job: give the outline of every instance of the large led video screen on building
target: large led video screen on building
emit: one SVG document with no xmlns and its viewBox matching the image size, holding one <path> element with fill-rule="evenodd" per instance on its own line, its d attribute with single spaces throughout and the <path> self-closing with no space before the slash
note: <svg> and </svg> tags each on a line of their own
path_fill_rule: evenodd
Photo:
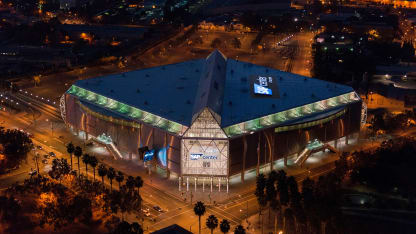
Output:
<svg viewBox="0 0 416 234">
<path fill-rule="evenodd" d="M 228 166 L 228 140 L 212 140 L 190 139 L 183 139 L 181 152 L 182 156 L 182 175 L 195 175 L 218 176 L 227 176 Z"/>
</svg>

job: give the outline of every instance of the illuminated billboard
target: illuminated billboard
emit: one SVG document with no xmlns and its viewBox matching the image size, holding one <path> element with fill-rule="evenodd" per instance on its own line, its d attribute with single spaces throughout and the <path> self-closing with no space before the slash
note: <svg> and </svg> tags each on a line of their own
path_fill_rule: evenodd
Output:
<svg viewBox="0 0 416 234">
<path fill-rule="evenodd" d="M 144 155 L 143 161 L 145 162 L 147 161 L 151 161 L 153 159 L 155 151 L 153 148 L 152 150 L 146 151 Z"/>
<path fill-rule="evenodd" d="M 228 168 L 228 140 L 213 140 L 191 139 L 183 139 L 182 142 L 182 170 L 183 174 L 194 175 L 199 175 L 226 176 Z"/>
<path fill-rule="evenodd" d="M 279 94 L 277 85 L 277 81 L 274 76 L 258 75 L 253 75 L 251 76 L 250 77 L 250 84 L 251 88 L 250 88 L 252 96 L 257 97 L 279 98 Z"/>
</svg>

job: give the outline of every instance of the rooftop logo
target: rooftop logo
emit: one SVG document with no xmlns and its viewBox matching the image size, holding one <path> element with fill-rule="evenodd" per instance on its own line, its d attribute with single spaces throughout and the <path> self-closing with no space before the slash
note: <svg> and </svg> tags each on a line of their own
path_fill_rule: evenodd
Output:
<svg viewBox="0 0 416 234">
<path fill-rule="evenodd" d="M 251 76 L 250 77 L 250 82 L 252 89 L 252 96 L 257 97 L 266 97 L 279 98 L 279 93 L 277 87 L 277 81 L 274 76 L 269 76 L 253 75 Z"/>
</svg>

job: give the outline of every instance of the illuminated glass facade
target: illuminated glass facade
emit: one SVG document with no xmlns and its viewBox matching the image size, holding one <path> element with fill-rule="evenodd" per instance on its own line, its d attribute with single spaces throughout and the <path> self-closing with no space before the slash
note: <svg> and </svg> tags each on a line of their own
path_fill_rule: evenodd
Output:
<svg viewBox="0 0 416 234">
<path fill-rule="evenodd" d="M 204 108 L 203 110 L 195 120 L 191 126 L 185 133 L 181 142 L 181 163 L 182 173 L 185 175 L 222 176 L 227 176 L 228 172 L 228 166 L 229 142 L 227 137 L 214 118 L 208 108 Z"/>
</svg>

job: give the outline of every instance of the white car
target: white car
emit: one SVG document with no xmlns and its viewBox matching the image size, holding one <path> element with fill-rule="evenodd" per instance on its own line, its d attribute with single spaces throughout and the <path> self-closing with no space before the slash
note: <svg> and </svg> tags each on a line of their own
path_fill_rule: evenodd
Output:
<svg viewBox="0 0 416 234">
<path fill-rule="evenodd" d="M 144 216 L 149 217 L 150 215 L 149 209 L 142 209 L 142 214 L 143 212 Z"/>
</svg>

